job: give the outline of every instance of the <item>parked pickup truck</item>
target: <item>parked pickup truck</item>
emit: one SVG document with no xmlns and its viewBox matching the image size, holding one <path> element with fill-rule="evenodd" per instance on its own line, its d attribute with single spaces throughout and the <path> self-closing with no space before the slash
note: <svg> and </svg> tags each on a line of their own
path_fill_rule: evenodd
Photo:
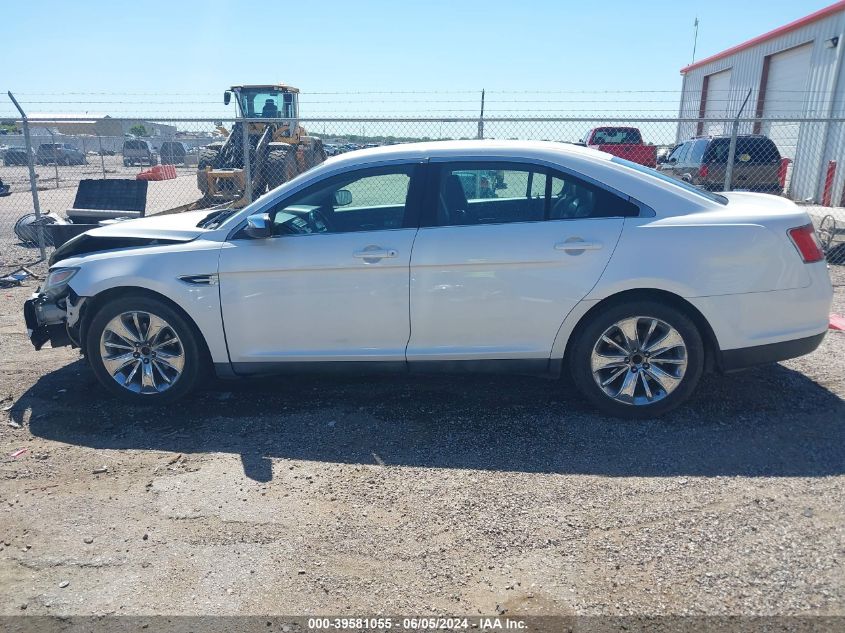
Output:
<svg viewBox="0 0 845 633">
<path fill-rule="evenodd" d="M 598 127 L 589 131 L 583 142 L 589 147 L 600 150 L 630 161 L 652 168 L 656 167 L 656 146 L 644 144 L 640 131 L 636 128 L 630 127 Z"/>
</svg>

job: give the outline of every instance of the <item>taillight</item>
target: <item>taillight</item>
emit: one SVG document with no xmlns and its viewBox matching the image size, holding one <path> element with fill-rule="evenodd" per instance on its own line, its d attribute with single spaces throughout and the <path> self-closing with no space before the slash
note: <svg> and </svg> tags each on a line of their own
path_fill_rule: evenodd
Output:
<svg viewBox="0 0 845 633">
<path fill-rule="evenodd" d="M 709 171 L 709 165 L 706 163 L 704 163 L 700 165 L 698 174 L 700 178 L 705 179 L 703 178 L 707 178 Z"/>
<path fill-rule="evenodd" d="M 825 256 L 820 243 L 816 234 L 812 223 L 787 230 L 789 236 L 805 263 L 813 263 L 823 260 Z"/>
</svg>

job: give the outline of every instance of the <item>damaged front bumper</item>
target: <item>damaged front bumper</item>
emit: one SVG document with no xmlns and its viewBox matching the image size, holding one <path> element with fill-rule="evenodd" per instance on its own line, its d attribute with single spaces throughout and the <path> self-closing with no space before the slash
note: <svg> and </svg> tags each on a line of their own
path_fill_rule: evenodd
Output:
<svg viewBox="0 0 845 633">
<path fill-rule="evenodd" d="M 24 304 L 24 316 L 29 338 L 36 350 L 40 350 L 48 341 L 53 348 L 64 346 L 80 347 L 80 318 L 85 299 L 77 295 L 70 289 L 64 295 L 57 297 L 41 292 L 36 292 Z"/>
</svg>

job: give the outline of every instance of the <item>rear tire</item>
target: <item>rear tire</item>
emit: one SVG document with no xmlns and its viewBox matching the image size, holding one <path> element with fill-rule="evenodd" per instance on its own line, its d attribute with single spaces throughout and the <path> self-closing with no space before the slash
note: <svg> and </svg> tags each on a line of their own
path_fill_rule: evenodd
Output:
<svg viewBox="0 0 845 633">
<path fill-rule="evenodd" d="M 205 364 L 198 333 L 183 315 L 162 300 L 142 295 L 128 295 L 113 299 L 104 304 L 92 318 L 87 328 L 85 346 L 86 356 L 98 380 L 109 393 L 125 401 L 137 404 L 165 404 L 182 398 L 194 388 L 202 374 Z"/>
<path fill-rule="evenodd" d="M 629 419 L 653 418 L 665 414 L 683 404 L 693 393 L 703 372 L 705 351 L 701 335 L 693 321 L 685 314 L 674 307 L 652 300 L 635 300 L 630 302 L 607 306 L 572 334 L 573 343 L 569 353 L 569 367 L 575 387 L 600 410 L 614 417 Z"/>
</svg>

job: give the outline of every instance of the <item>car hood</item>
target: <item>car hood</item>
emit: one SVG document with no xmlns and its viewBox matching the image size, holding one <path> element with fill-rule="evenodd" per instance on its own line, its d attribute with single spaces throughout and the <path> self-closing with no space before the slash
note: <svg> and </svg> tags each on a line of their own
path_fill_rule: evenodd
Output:
<svg viewBox="0 0 845 633">
<path fill-rule="evenodd" d="M 63 260 L 99 252 L 133 248 L 183 243 L 192 241 L 210 230 L 202 226 L 219 214 L 220 210 L 202 210 L 168 215 L 161 215 L 117 222 L 89 230 L 64 243 L 55 250 L 48 261 L 51 266 Z"/>
<path fill-rule="evenodd" d="M 208 210 L 200 210 L 167 215 L 159 215 L 117 222 L 90 230 L 87 234 L 94 237 L 128 237 L 185 241 L 193 239 L 207 231 L 197 225 L 214 213 Z"/>
</svg>

